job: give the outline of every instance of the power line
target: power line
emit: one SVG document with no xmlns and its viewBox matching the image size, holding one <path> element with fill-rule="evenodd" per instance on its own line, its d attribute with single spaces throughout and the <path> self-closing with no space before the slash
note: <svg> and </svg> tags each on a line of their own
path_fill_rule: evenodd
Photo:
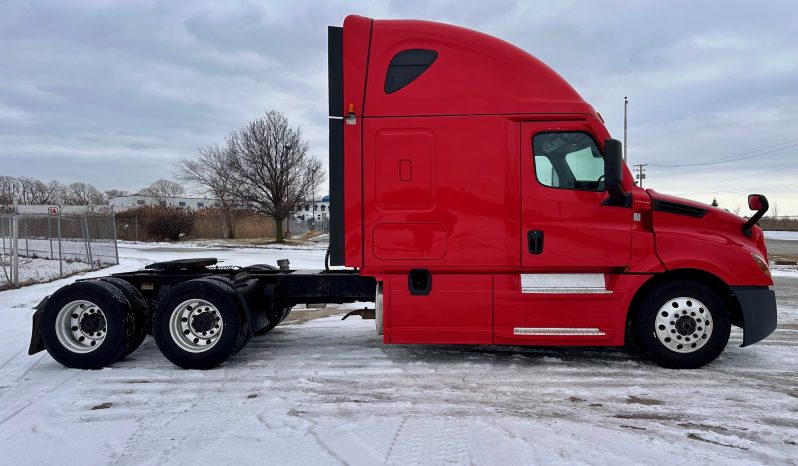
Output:
<svg viewBox="0 0 798 466">
<path fill-rule="evenodd" d="M 769 190 L 793 187 L 798 187 L 798 183 L 789 184 L 770 186 L 761 186 L 750 188 L 743 188 L 731 190 L 718 190 L 699 192 L 675 192 L 675 194 L 686 195 L 702 195 L 706 194 L 727 193 L 752 192 Z"/>
<path fill-rule="evenodd" d="M 775 152 L 795 147 L 798 147 L 798 138 L 796 138 L 773 145 L 746 152 L 707 161 L 693 163 L 677 164 L 651 164 L 652 167 L 665 167 L 669 168 L 703 166 L 726 163 L 753 158 L 769 154 Z"/>
</svg>

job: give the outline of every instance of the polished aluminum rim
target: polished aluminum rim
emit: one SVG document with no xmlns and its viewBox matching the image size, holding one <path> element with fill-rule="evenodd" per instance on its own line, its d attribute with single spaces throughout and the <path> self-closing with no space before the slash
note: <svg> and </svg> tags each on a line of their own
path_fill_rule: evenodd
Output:
<svg viewBox="0 0 798 466">
<path fill-rule="evenodd" d="M 104 313 L 97 305 L 89 301 L 77 300 L 69 303 L 62 307 L 57 315 L 55 323 L 56 335 L 61 345 L 68 350 L 75 353 L 88 353 L 97 349 L 105 340 L 107 333 L 107 321 Z"/>
<path fill-rule="evenodd" d="M 706 306 L 700 301 L 691 297 L 679 297 L 667 301 L 660 309 L 655 320 L 655 333 L 660 342 L 672 351 L 680 353 L 690 353 L 698 350 L 706 344 L 711 336 L 714 327 L 711 314 Z"/>
<path fill-rule="evenodd" d="M 172 339 L 180 348 L 188 352 L 197 353 L 207 351 L 218 342 L 224 328 L 222 316 L 218 309 L 210 302 L 200 299 L 191 299 L 179 304 L 173 311 L 170 317 L 169 328 Z"/>
</svg>

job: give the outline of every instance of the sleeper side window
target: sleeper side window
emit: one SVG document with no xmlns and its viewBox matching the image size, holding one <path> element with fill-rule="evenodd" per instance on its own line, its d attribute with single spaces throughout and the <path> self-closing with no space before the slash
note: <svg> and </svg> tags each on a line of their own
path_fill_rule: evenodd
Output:
<svg viewBox="0 0 798 466">
<path fill-rule="evenodd" d="M 533 141 L 533 149 L 536 178 L 542 185 L 554 188 L 597 191 L 605 191 L 604 174 L 604 164 L 602 155 L 593 139 L 587 133 L 575 132 L 549 132 L 535 134 Z"/>
<path fill-rule="evenodd" d="M 399 52 L 394 56 L 389 64 L 384 85 L 384 90 L 386 94 L 391 94 L 405 87 L 424 73 L 433 63 L 438 58 L 438 54 L 435 50 L 417 49 L 410 49 Z"/>
</svg>

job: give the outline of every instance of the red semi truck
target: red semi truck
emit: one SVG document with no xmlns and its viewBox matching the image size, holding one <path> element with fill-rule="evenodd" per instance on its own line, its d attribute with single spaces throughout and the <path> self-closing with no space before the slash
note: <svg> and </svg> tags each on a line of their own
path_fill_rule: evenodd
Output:
<svg viewBox="0 0 798 466">
<path fill-rule="evenodd" d="M 631 340 L 656 363 L 671 368 L 695 368 L 711 362 L 725 349 L 732 324 L 744 329 L 743 347 L 767 337 L 776 328 L 776 307 L 763 233 L 756 223 L 769 208 L 764 195 L 749 195 L 749 206 L 757 212 L 748 220 L 710 206 L 636 187 L 622 159 L 621 143 L 611 138 L 599 114 L 556 72 L 521 49 L 488 35 L 451 25 L 416 20 L 379 20 L 350 15 L 341 27 L 329 27 L 329 95 L 331 227 L 329 263 L 351 268 L 307 273 L 265 265 L 237 268 L 216 268 L 214 258 L 152 264 L 142 271 L 77 282 L 44 299 L 35 312 L 30 354 L 45 349 L 64 366 L 83 368 L 100 368 L 132 352 L 150 332 L 166 358 L 184 368 L 212 368 L 243 347 L 252 336 L 270 331 L 296 304 L 374 301 L 377 330 L 387 344 L 420 344 L 621 346 Z"/>
</svg>

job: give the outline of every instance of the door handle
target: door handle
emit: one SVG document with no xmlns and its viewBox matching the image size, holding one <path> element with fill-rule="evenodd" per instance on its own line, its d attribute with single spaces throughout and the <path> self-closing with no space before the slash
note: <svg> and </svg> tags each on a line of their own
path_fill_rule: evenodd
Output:
<svg viewBox="0 0 798 466">
<path fill-rule="evenodd" d="M 543 250 L 544 240 L 544 232 L 540 230 L 532 230 L 528 232 L 528 249 L 529 253 L 536 255 L 541 254 Z"/>
</svg>

